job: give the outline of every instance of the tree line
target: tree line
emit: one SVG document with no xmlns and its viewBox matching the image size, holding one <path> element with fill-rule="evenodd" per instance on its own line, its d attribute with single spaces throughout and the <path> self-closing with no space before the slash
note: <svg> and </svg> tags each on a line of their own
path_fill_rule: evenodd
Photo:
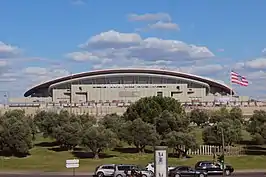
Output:
<svg viewBox="0 0 266 177">
<path fill-rule="evenodd" d="M 73 150 L 77 146 L 82 147 L 87 151 L 91 151 L 97 159 L 100 153 L 106 149 L 120 146 L 125 143 L 136 147 L 139 152 L 144 152 L 146 146 L 162 145 L 166 145 L 174 149 L 178 157 L 186 156 L 189 149 L 195 150 L 199 147 L 194 130 L 195 126 L 203 128 L 202 137 L 204 144 L 221 146 L 222 142 L 221 132 L 223 131 L 225 140 L 225 145 L 231 145 L 238 143 L 242 140 L 242 130 L 245 129 L 250 132 L 254 140 L 258 144 L 262 144 L 266 143 L 266 111 L 256 110 L 248 122 L 244 120 L 241 109 L 236 107 L 231 109 L 222 108 L 216 111 L 210 111 L 202 109 L 195 109 L 187 114 L 179 102 L 172 98 L 168 97 L 146 97 L 139 100 L 131 105 L 121 117 L 116 114 L 111 114 L 97 120 L 95 117 L 88 114 L 76 115 L 70 113 L 66 111 L 62 111 L 58 113 L 42 111 L 38 112 L 33 116 L 27 116 L 24 111 L 20 110 L 9 111 L 0 116 L 0 152 L 11 155 L 24 154 L 28 154 L 33 145 L 34 140 L 37 134 L 41 134 L 44 137 L 54 139 L 59 146 L 67 150 Z"/>
</svg>

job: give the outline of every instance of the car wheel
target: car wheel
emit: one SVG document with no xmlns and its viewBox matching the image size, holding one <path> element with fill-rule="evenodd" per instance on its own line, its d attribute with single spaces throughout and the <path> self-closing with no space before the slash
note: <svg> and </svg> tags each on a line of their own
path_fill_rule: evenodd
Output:
<svg viewBox="0 0 266 177">
<path fill-rule="evenodd" d="M 117 177 L 121 177 L 123 176 L 119 174 L 117 175 L 115 176 Z"/>
<path fill-rule="evenodd" d="M 228 170 L 225 170 L 225 174 L 226 176 L 230 176 L 231 174 L 232 173 Z"/>
<path fill-rule="evenodd" d="M 180 174 L 176 174 L 175 177 L 181 177 L 181 175 Z"/>
<path fill-rule="evenodd" d="M 205 175 L 201 173 L 200 175 L 199 173 L 199 177 L 205 177 Z"/>
<path fill-rule="evenodd" d="M 104 177 L 104 173 L 102 172 L 98 172 L 97 175 L 97 177 Z"/>
<path fill-rule="evenodd" d="M 142 173 L 142 177 L 147 177 L 147 175 L 143 174 Z"/>
</svg>

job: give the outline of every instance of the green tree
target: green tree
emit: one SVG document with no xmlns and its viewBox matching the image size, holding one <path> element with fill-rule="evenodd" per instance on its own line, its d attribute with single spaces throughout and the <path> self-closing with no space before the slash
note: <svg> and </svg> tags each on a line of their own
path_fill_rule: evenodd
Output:
<svg viewBox="0 0 266 177">
<path fill-rule="evenodd" d="M 207 127 L 203 130 L 202 135 L 204 143 L 210 145 L 217 145 L 221 146 L 222 144 L 222 130 L 224 134 L 224 136 L 225 145 L 231 145 L 240 141 L 242 137 L 241 138 L 241 133 L 242 127 L 241 123 L 239 120 L 225 119 L 223 121 L 219 122 L 216 124 Z"/>
<path fill-rule="evenodd" d="M 258 144 L 265 144 L 266 142 L 266 112 L 263 110 L 255 110 L 252 116 L 249 120 L 249 122 L 247 126 L 247 131 L 253 136 L 253 140 Z"/>
<path fill-rule="evenodd" d="M 197 150 L 199 146 L 196 140 L 195 135 L 187 133 L 173 131 L 169 133 L 165 136 L 165 144 L 169 146 L 170 147 L 174 148 L 176 153 L 177 153 L 178 157 L 186 157 L 187 155 L 188 150 L 190 149 L 193 151 Z"/>
<path fill-rule="evenodd" d="M 167 134 L 170 132 L 174 131 L 179 132 L 187 132 L 189 131 L 189 127 L 190 121 L 188 117 L 184 114 L 179 114 L 175 112 L 171 112 L 167 110 L 165 110 L 155 119 L 156 121 L 156 129 L 159 134 L 163 136 L 162 138 Z"/>
<path fill-rule="evenodd" d="M 148 97 L 142 98 L 137 101 L 131 105 L 130 105 L 126 111 L 123 116 L 125 120 L 130 121 L 140 118 L 145 122 L 153 124 L 155 123 L 155 118 L 159 116 L 163 111 L 167 110 L 174 113 L 181 114 L 185 114 L 185 112 L 183 108 L 179 102 L 173 98 L 169 97 L 166 97 L 154 96 L 152 97 Z"/>
<path fill-rule="evenodd" d="M 21 155 L 28 154 L 30 149 L 32 148 L 32 130 L 28 122 L 27 117 L 23 111 L 17 110 L 13 110 L 15 111 L 10 111 L 6 112 L 3 116 L 0 117 L 0 151 L 3 151 L 8 153 L 11 155 Z"/>
<path fill-rule="evenodd" d="M 189 116 L 190 114 L 190 121 L 197 124 L 197 126 L 200 126 L 204 124 L 209 120 L 209 116 L 207 111 L 203 109 L 194 109 L 190 112 Z"/>
<path fill-rule="evenodd" d="M 124 119 L 119 116 L 120 115 L 114 114 L 109 114 L 105 116 L 100 120 L 100 124 L 102 124 L 106 129 L 110 129 L 117 134 L 119 133 L 119 128 L 121 125 L 122 124 L 125 122 Z"/>
<path fill-rule="evenodd" d="M 91 150 L 94 155 L 94 158 L 99 158 L 99 154 L 106 148 L 110 148 L 115 146 L 116 144 L 116 136 L 110 129 L 106 129 L 102 126 L 91 126 L 84 130 L 82 137 L 81 145 L 82 145 L 89 150 Z"/>
<path fill-rule="evenodd" d="M 60 146 L 69 150 L 69 149 L 73 150 L 75 147 L 81 143 L 82 129 L 82 128 L 81 124 L 77 121 L 68 121 L 66 122 L 60 126 L 56 127 L 54 130 L 54 137 L 60 145 Z"/>
<path fill-rule="evenodd" d="M 238 107 L 233 107 L 229 112 L 230 118 L 233 120 L 239 120 L 243 125 L 244 121 L 244 118 L 242 109 Z"/>
<path fill-rule="evenodd" d="M 144 152 L 145 147 L 148 145 L 155 145 L 157 144 L 159 140 L 159 136 L 156 132 L 156 129 L 154 125 L 144 122 L 143 120 L 139 118 L 132 121 L 128 121 L 128 122 L 124 124 L 123 129 L 124 129 L 122 137 L 126 141 L 130 144 L 134 144 L 139 152 Z"/>
<path fill-rule="evenodd" d="M 230 115 L 228 109 L 225 108 L 227 107 L 223 107 L 218 110 L 212 111 L 210 115 L 210 121 L 208 122 L 213 123 L 217 123 L 223 121 L 225 119 L 230 118 Z"/>
<path fill-rule="evenodd" d="M 81 137 L 83 130 L 96 124 L 97 121 L 95 117 L 89 116 L 88 114 L 80 115 L 77 116 L 66 111 L 62 111 L 58 114 L 53 112 L 48 112 L 42 111 L 38 113 L 37 113 L 34 120 L 36 124 L 40 130 L 43 134 L 44 137 L 49 137 L 56 140 L 59 145 L 63 148 L 68 149 L 74 149 L 77 145 L 81 143 Z"/>
<path fill-rule="evenodd" d="M 231 145 L 238 142 L 242 139 L 242 133 L 241 128 L 242 130 L 243 116 L 242 111 L 238 108 L 232 108 L 230 111 L 224 107 L 216 111 L 213 111 L 210 115 L 210 121 L 212 124 L 205 128 L 202 133 L 203 140 L 205 144 L 216 145 L 222 145 L 222 136 L 221 132 L 223 129 L 225 141 L 226 146 L 227 145 Z"/>
<path fill-rule="evenodd" d="M 49 137 L 53 138 L 54 132 L 54 128 L 59 125 L 59 114 L 58 114 L 54 112 L 39 111 L 34 117 L 34 122 L 38 128 L 45 138 Z"/>
</svg>

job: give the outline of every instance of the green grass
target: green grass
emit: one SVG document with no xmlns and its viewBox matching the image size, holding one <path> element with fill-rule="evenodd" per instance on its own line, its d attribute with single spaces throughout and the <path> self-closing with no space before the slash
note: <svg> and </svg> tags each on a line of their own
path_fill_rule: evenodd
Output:
<svg viewBox="0 0 266 177">
<path fill-rule="evenodd" d="M 65 168 L 65 160 L 70 159 L 77 158 L 69 151 L 56 152 L 50 149 L 52 147 L 41 147 L 35 146 L 30 152 L 30 156 L 23 158 L 12 157 L 8 158 L 2 158 L 0 164 L 0 171 L 41 171 L 45 172 L 72 171 Z M 97 159 L 87 158 L 80 158 L 80 168 L 77 169 L 77 171 L 88 172 L 93 172 L 96 166 L 101 164 L 112 163 L 120 164 L 124 163 L 131 164 L 138 164 L 144 166 L 149 162 L 153 161 L 153 153 L 138 154 L 140 153 L 126 153 L 115 151 L 108 150 L 104 153 L 111 157 Z M 266 165 L 266 155 L 246 155 L 242 156 L 226 157 L 226 163 L 232 164 L 234 168 L 238 170 L 245 169 L 265 169 Z M 186 159 L 170 158 L 168 159 L 169 165 L 187 165 L 194 166 L 195 163 L 200 160 L 212 160 L 212 156 L 193 156 L 192 158 Z M 38 137 L 35 144 L 43 142 L 51 142 L 51 140 Z M 200 130 L 196 130 L 198 133 L 197 137 L 199 138 Z M 265 150 L 264 154 L 266 154 L 266 150 Z"/>
</svg>

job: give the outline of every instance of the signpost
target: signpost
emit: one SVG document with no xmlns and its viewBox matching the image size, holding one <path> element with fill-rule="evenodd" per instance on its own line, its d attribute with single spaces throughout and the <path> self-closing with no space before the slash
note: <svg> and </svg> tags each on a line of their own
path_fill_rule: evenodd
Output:
<svg viewBox="0 0 266 177">
<path fill-rule="evenodd" d="M 72 168 L 73 170 L 73 176 L 75 176 L 75 168 L 78 168 L 79 166 L 79 159 L 73 159 L 71 160 L 66 160 L 66 168 Z"/>
<path fill-rule="evenodd" d="M 155 163 L 154 161 L 155 167 L 155 177 L 168 177 L 168 159 L 167 148 L 169 147 L 165 146 L 155 146 L 154 149 L 154 159 Z"/>
</svg>

